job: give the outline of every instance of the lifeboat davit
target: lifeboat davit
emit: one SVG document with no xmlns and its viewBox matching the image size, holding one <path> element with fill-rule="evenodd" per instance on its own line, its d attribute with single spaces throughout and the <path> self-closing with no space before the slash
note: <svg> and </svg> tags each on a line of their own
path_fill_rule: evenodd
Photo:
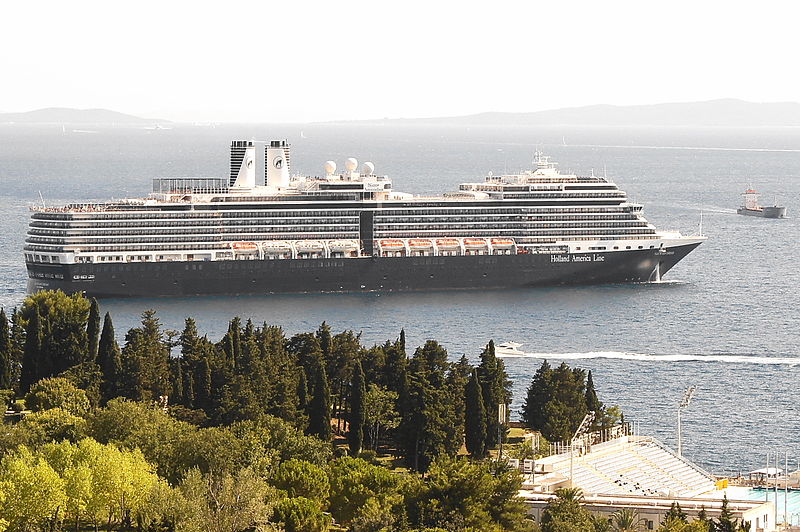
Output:
<svg viewBox="0 0 800 532">
<path fill-rule="evenodd" d="M 439 249 L 460 249 L 460 242 L 456 239 L 437 239 L 436 244 Z"/>
<path fill-rule="evenodd" d="M 474 249 L 483 249 L 487 247 L 487 243 L 485 239 L 473 238 L 464 238 L 464 244 L 465 248 Z"/>
<path fill-rule="evenodd" d="M 399 250 L 405 248 L 405 244 L 403 240 L 397 239 L 383 239 L 379 241 L 380 247 L 386 249 Z"/>
<path fill-rule="evenodd" d="M 516 242 L 512 239 L 504 238 L 492 238 L 491 243 L 494 248 L 510 248 L 514 246 Z"/>
<path fill-rule="evenodd" d="M 295 243 L 295 247 L 298 252 L 319 252 L 324 250 L 324 246 L 323 242 L 319 241 L 311 240 L 302 240 Z"/>
<path fill-rule="evenodd" d="M 257 251 L 258 249 L 258 244 L 254 242 L 233 242 L 231 246 L 234 251 L 246 252 Z"/>
<path fill-rule="evenodd" d="M 409 239 L 408 244 L 410 248 L 415 249 L 429 249 L 433 247 L 432 241 L 427 239 Z"/>
</svg>

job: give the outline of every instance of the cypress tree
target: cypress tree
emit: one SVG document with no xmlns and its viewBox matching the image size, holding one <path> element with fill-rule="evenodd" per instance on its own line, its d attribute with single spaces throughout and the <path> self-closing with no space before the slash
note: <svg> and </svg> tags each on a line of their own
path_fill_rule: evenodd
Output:
<svg viewBox="0 0 800 532">
<path fill-rule="evenodd" d="M 301 413 L 306 414 L 308 413 L 309 403 L 308 394 L 309 394 L 305 369 L 299 367 L 298 386 L 297 394 L 298 398 L 298 407 Z"/>
<path fill-rule="evenodd" d="M 178 404 L 182 404 L 185 394 L 183 387 L 184 386 L 183 367 L 183 360 L 179 358 L 170 360 L 173 368 L 172 377 L 172 386 L 171 403 Z"/>
<path fill-rule="evenodd" d="M 331 427 L 330 394 L 328 382 L 324 366 L 320 363 L 316 369 L 316 376 L 314 390 L 310 405 L 308 433 L 316 436 L 325 441 L 330 441 L 331 435 Z"/>
<path fill-rule="evenodd" d="M 4 309 L 0 308 L 0 389 L 11 389 L 13 386 L 13 366 L 14 364 L 11 346 L 11 341 L 9 323 L 6 315 Z"/>
<path fill-rule="evenodd" d="M 41 366 L 42 358 L 41 348 L 42 336 L 42 326 L 39 313 L 38 306 L 34 305 L 25 330 L 26 330 L 20 382 L 20 392 L 27 393 L 32 385 L 43 377 L 48 375 L 43 375 Z"/>
<path fill-rule="evenodd" d="M 100 326 L 99 304 L 95 298 L 91 298 L 90 305 L 89 314 L 87 322 L 87 332 L 88 346 L 87 361 L 94 362 L 97 358 L 99 346 Z"/>
<path fill-rule="evenodd" d="M 192 373 L 188 369 L 183 372 L 183 377 L 184 381 L 183 390 L 184 395 L 182 399 L 182 404 L 188 408 L 194 408 L 195 403 L 194 384 L 193 385 L 194 380 L 192 377 Z"/>
<path fill-rule="evenodd" d="M 602 420 L 603 406 L 597 396 L 593 382 L 592 372 L 589 370 L 587 375 L 586 384 L 585 398 L 587 410 L 595 412 L 595 420 L 593 423 L 593 429 L 602 428 Z"/>
<path fill-rule="evenodd" d="M 506 421 L 499 418 L 500 405 L 508 405 L 510 397 L 510 382 L 506 373 L 503 361 L 496 357 L 494 343 L 491 339 L 480 356 L 481 362 L 478 368 L 478 375 L 482 386 L 486 420 L 486 428 L 487 448 L 499 444 L 498 439 L 501 435 L 501 427 Z"/>
<path fill-rule="evenodd" d="M 482 388 L 478 377 L 477 370 L 473 370 L 471 377 L 466 386 L 465 393 L 465 441 L 467 450 L 473 457 L 478 458 L 485 456 L 486 452 L 486 420 Z"/>
<path fill-rule="evenodd" d="M 356 456 L 361 452 L 363 443 L 363 429 L 365 421 L 365 402 L 366 388 L 362 366 L 360 361 L 356 361 L 353 371 L 351 395 L 350 404 L 351 404 L 349 420 L 348 442 L 351 456 Z"/>
<path fill-rule="evenodd" d="M 98 342 L 97 359 L 97 364 L 100 368 L 102 375 L 101 392 L 102 402 L 107 402 L 111 399 L 120 395 L 120 381 L 122 373 L 122 360 L 119 346 L 116 341 L 114 329 L 110 313 L 107 312 L 104 317 L 102 331 Z"/>
<path fill-rule="evenodd" d="M 212 379 L 211 370 L 207 356 L 204 356 L 198 366 L 198 370 L 195 379 L 197 384 L 194 388 L 196 407 L 203 409 L 210 417 L 212 406 Z"/>
</svg>

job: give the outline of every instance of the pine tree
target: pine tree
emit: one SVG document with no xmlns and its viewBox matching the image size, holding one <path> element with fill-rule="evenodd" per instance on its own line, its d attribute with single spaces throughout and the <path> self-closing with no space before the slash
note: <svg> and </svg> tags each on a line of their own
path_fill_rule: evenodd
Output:
<svg viewBox="0 0 800 532">
<path fill-rule="evenodd" d="M 309 410 L 309 422 L 308 433 L 314 435 L 327 442 L 331 440 L 331 424 L 330 391 L 324 365 L 319 364 L 316 370 L 316 375 L 315 384 Z"/>
<path fill-rule="evenodd" d="M 362 449 L 363 443 L 363 431 L 365 420 L 365 401 L 366 389 L 363 371 L 360 361 L 356 361 L 353 372 L 350 405 L 348 440 L 351 456 L 358 456 Z"/>
<path fill-rule="evenodd" d="M 115 333 L 110 313 L 107 312 L 104 318 L 102 330 L 98 343 L 97 358 L 97 364 L 100 368 L 102 374 L 101 393 L 102 402 L 105 403 L 121 394 L 120 381 L 122 377 L 122 364 L 120 348 L 115 339 Z"/>
<path fill-rule="evenodd" d="M 480 458 L 486 455 L 486 420 L 482 388 L 478 377 L 477 370 L 473 370 L 471 377 L 466 387 L 465 394 L 466 411 L 465 416 L 465 439 L 467 451 L 475 458 Z"/>
<path fill-rule="evenodd" d="M 14 363 L 12 350 L 9 323 L 4 309 L 0 308 L 0 389 L 13 389 L 13 383 Z"/>
<path fill-rule="evenodd" d="M 87 361 L 92 362 L 96 360 L 98 354 L 100 330 L 100 321 L 99 306 L 97 300 L 91 297 L 90 306 L 86 332 L 87 332 L 88 344 Z"/>
<path fill-rule="evenodd" d="M 739 529 L 738 519 L 733 517 L 733 512 L 729 509 L 727 495 L 724 495 L 720 514 L 717 520 L 713 525 L 713 530 L 716 532 L 737 532 Z"/>
<path fill-rule="evenodd" d="M 20 381 L 20 392 L 27 393 L 32 385 L 42 378 L 51 375 L 45 374 L 47 370 L 41 367 L 42 357 L 42 329 L 38 307 L 34 305 L 25 330 L 25 340 Z"/>
</svg>

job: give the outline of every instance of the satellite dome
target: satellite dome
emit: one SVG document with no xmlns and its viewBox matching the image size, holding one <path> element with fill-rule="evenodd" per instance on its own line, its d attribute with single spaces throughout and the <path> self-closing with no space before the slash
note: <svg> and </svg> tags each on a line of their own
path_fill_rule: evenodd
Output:
<svg viewBox="0 0 800 532">
<path fill-rule="evenodd" d="M 324 170 L 327 176 L 328 175 L 332 175 L 336 170 L 336 166 L 337 166 L 335 162 L 330 160 L 325 162 L 324 166 Z"/>
<path fill-rule="evenodd" d="M 357 168 L 358 164 L 358 163 L 357 159 L 353 158 L 348 158 L 345 162 L 345 167 L 347 171 L 352 172 Z"/>
<path fill-rule="evenodd" d="M 371 162 L 365 162 L 363 166 L 362 167 L 362 174 L 367 175 L 372 175 L 374 172 L 374 168 L 375 170 L 374 164 Z"/>
</svg>

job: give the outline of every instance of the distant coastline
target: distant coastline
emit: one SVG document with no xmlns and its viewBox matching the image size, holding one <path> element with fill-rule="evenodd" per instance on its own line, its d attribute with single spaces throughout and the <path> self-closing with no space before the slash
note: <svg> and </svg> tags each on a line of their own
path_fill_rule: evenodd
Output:
<svg viewBox="0 0 800 532">
<path fill-rule="evenodd" d="M 57 108 L 53 107 L 35 110 L 27 112 L 11 113 L 0 113 L 0 124 L 109 124 L 133 124 L 137 125 L 160 124 L 169 124 L 171 121 L 155 118 L 144 118 L 105 109 L 89 109 Z"/>
<path fill-rule="evenodd" d="M 603 104 L 529 112 L 487 112 L 462 116 L 403 118 L 390 118 L 297 122 L 299 124 L 351 125 L 366 124 L 459 126 L 463 127 L 494 126 L 521 127 L 530 126 L 623 127 L 791 127 L 800 126 L 800 102 L 751 102 L 735 99 L 717 99 L 708 101 L 667 103 L 623 106 Z M 105 125 L 167 125 L 175 122 L 158 118 L 145 118 L 106 109 L 81 109 L 52 107 L 25 112 L 9 113 L 0 113 L 0 124 L 82 124 Z M 219 125 L 225 121 L 214 121 Z"/>
</svg>

